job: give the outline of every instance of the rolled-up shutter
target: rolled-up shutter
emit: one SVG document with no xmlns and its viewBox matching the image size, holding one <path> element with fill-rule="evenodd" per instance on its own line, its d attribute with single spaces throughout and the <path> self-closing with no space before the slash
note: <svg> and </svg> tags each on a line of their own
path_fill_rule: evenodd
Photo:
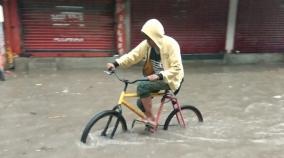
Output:
<svg viewBox="0 0 284 158">
<path fill-rule="evenodd" d="M 203 0 L 157 0 L 153 1 L 149 0 L 136 0 L 131 2 L 131 46 L 133 47 L 137 45 L 143 38 L 140 32 L 142 26 L 148 19 L 152 18 L 156 18 L 161 21 L 164 26 L 166 34 L 176 39 L 180 43 L 182 54 L 203 53 L 217 53 L 224 52 L 225 46 L 226 30 L 227 22 L 228 4 L 228 0 L 219 0 L 215 1 Z"/>
<path fill-rule="evenodd" d="M 235 43 L 235 50 L 241 53 L 259 53 L 280 52 L 284 51 L 284 0 L 239 0 L 239 8 L 238 13 Z"/>
<path fill-rule="evenodd" d="M 23 31 L 23 48 L 24 52 L 35 56 L 107 56 L 114 53 L 114 4 L 113 0 L 55 0 L 57 1 L 49 0 L 45 0 L 41 1 L 37 0 L 19 0 L 20 15 Z"/>
</svg>

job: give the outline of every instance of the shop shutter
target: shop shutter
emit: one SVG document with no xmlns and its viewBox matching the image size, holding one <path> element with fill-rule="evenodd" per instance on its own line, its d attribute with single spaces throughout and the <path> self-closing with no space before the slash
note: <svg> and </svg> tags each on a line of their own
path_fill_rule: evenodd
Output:
<svg viewBox="0 0 284 158">
<path fill-rule="evenodd" d="M 49 0 L 21 0 L 19 3 L 20 16 L 23 32 L 23 47 L 24 53 L 31 54 L 34 56 L 108 56 L 114 53 L 114 0 L 55 0 L 57 1 Z"/>
<path fill-rule="evenodd" d="M 226 28 L 227 24 L 228 4 L 228 0 L 218 0 L 214 1 L 204 0 L 157 0 L 153 1 L 149 0 L 136 0 L 131 2 L 131 46 L 135 47 L 143 38 L 140 32 L 142 26 L 148 19 L 152 18 L 156 18 L 161 21 L 164 26 L 166 34 L 176 39 L 180 43 L 182 54 L 205 53 L 217 53 L 224 52 L 225 48 Z"/>
<path fill-rule="evenodd" d="M 241 53 L 259 53 L 280 52 L 284 52 L 284 0 L 239 0 L 239 8 L 238 13 L 235 43 L 235 50 Z"/>
</svg>

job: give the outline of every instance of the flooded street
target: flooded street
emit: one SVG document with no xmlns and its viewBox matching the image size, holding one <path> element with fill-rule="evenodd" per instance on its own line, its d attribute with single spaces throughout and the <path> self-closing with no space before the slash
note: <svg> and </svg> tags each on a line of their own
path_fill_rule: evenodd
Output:
<svg viewBox="0 0 284 158">
<path fill-rule="evenodd" d="M 284 64 L 242 65 L 200 64 L 191 64 L 185 63 L 185 80 L 178 96 L 180 103 L 193 105 L 201 111 L 205 122 L 193 124 L 185 129 L 179 128 L 171 128 L 167 131 L 160 129 L 154 134 L 145 132 L 143 126 L 139 124 L 125 133 L 122 133 L 113 139 L 97 138 L 96 142 L 88 146 L 80 143 L 80 139 L 83 128 L 93 115 L 103 110 L 111 109 L 117 102 L 120 93 L 124 85 L 114 77 L 106 75 L 103 68 L 91 69 L 57 70 L 51 70 L 28 72 L 16 72 L 7 77 L 7 81 L 0 83 L 0 158 L 97 158 L 123 158 L 127 157 L 144 158 L 156 157 L 171 158 L 175 157 L 186 158 L 284 158 Z M 125 78 L 132 80 L 139 78 L 141 74 L 141 67 L 135 67 L 128 70 L 119 70 L 118 73 Z M 129 129 L 134 116 L 129 110 L 123 110 Z"/>
</svg>

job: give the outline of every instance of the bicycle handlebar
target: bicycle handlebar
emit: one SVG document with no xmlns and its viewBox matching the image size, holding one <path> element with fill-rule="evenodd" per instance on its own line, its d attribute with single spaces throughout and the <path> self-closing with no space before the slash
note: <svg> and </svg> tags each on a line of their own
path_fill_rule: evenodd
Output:
<svg viewBox="0 0 284 158">
<path fill-rule="evenodd" d="M 120 80 L 122 82 L 130 84 L 133 84 L 139 81 L 149 81 L 149 79 L 147 78 L 139 79 L 132 81 L 130 81 L 126 79 L 121 79 L 117 74 L 115 71 L 116 70 L 109 70 L 107 71 L 103 71 L 107 74 L 110 75 L 114 74 L 118 80 Z"/>
</svg>

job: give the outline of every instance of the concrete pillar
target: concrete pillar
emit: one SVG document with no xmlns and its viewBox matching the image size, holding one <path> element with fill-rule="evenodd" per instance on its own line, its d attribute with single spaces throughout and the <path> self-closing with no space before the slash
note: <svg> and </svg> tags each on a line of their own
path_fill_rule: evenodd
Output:
<svg viewBox="0 0 284 158">
<path fill-rule="evenodd" d="M 130 20 L 131 16 L 130 13 L 131 15 L 130 6 L 131 8 L 131 4 L 130 0 L 125 0 L 125 8 L 126 14 L 125 19 L 125 23 L 126 33 L 125 31 L 126 37 L 126 48 L 127 52 L 130 51 L 131 47 L 131 24 Z"/>
<path fill-rule="evenodd" d="M 236 27 L 237 14 L 238 6 L 238 1 L 240 0 L 230 0 L 229 3 L 229 7 L 228 20 L 227 27 L 226 40 L 226 44 L 225 49 L 227 53 L 233 53 L 231 52 L 235 49 L 234 48 L 235 33 Z"/>
<path fill-rule="evenodd" d="M 1 4 L 0 6 L 0 56 L 3 55 L 4 55 L 5 51 L 5 44 L 4 31 L 3 27 L 4 25 L 4 21 L 3 8 Z"/>
<path fill-rule="evenodd" d="M 116 12 L 115 10 L 116 18 L 116 22 L 117 26 L 116 31 L 116 38 L 117 38 L 116 42 L 118 54 L 122 55 L 122 54 L 126 52 L 126 45 L 125 24 L 125 14 L 126 16 L 125 7 L 125 1 L 123 0 L 116 0 Z"/>
</svg>

